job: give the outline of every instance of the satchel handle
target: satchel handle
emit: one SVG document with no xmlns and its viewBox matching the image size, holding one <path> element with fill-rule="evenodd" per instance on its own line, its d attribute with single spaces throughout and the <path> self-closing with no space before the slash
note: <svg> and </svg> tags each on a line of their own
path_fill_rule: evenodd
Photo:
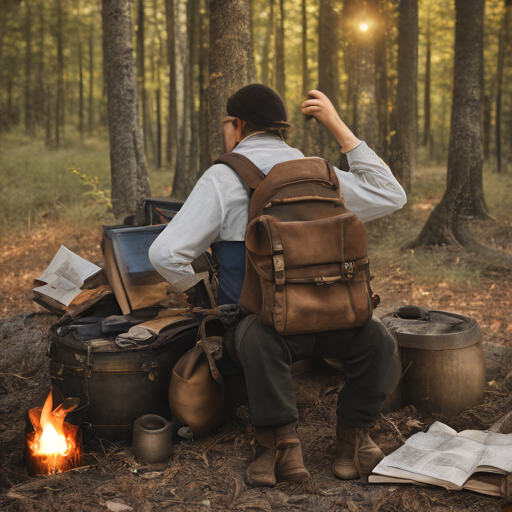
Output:
<svg viewBox="0 0 512 512">
<path fill-rule="evenodd" d="M 199 338 L 200 338 L 197 342 L 203 349 L 206 355 L 209 365 L 212 376 L 218 384 L 223 384 L 223 378 L 218 369 L 213 356 L 208 337 L 206 335 L 206 323 L 212 320 L 219 320 L 218 316 L 209 315 L 203 320 L 199 329 Z"/>
</svg>

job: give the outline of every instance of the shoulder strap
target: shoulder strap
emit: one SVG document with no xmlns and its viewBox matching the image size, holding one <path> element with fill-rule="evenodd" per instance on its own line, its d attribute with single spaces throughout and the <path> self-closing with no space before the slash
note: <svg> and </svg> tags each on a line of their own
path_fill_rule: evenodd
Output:
<svg viewBox="0 0 512 512">
<path fill-rule="evenodd" d="M 223 155 L 216 159 L 214 163 L 216 164 L 220 163 L 225 164 L 232 168 L 249 187 L 250 189 L 255 190 L 263 180 L 265 176 L 251 160 L 241 154 L 231 152 Z"/>
</svg>

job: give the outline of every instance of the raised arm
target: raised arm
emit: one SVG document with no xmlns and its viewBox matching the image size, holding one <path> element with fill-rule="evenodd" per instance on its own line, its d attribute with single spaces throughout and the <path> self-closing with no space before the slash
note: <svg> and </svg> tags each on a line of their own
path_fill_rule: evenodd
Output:
<svg viewBox="0 0 512 512">
<path fill-rule="evenodd" d="M 406 204 L 407 198 L 403 189 L 395 178 L 387 165 L 366 143 L 359 140 L 340 118 L 333 105 L 326 95 L 317 90 L 313 90 L 309 92 L 310 98 L 302 103 L 301 108 L 303 114 L 313 116 L 327 128 L 340 144 L 342 152 L 346 153 L 350 169 L 349 173 L 341 171 L 335 167 L 345 199 L 346 206 L 358 216 L 364 222 L 378 218 L 393 212 Z"/>
</svg>

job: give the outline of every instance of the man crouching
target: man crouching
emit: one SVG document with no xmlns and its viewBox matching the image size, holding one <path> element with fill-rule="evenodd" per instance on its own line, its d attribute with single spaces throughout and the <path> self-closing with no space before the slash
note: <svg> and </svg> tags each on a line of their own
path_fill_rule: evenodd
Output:
<svg viewBox="0 0 512 512">
<path fill-rule="evenodd" d="M 273 486 L 278 481 L 298 481 L 308 478 L 297 433 L 298 416 L 294 390 L 289 368 L 296 361 L 313 358 L 335 358 L 342 361 L 345 370 L 346 382 L 338 396 L 336 433 L 337 453 L 331 469 L 341 479 L 366 478 L 384 455 L 369 437 L 369 431 L 378 418 L 381 406 L 396 384 L 399 374 L 394 341 L 380 321 L 371 317 L 354 327 L 315 332 L 297 331 L 292 334 L 279 334 L 272 322 L 262 322 L 257 310 L 242 296 L 241 303 L 247 314 L 237 327 L 234 341 L 225 340 L 229 368 L 241 364 L 247 385 L 251 419 L 257 443 L 255 456 L 246 474 L 249 485 Z M 246 276 L 246 231 L 250 215 L 250 197 L 258 198 L 253 193 L 275 165 L 294 160 L 300 163 L 304 156 L 300 151 L 287 145 L 283 137 L 289 127 L 286 110 L 281 98 L 271 89 L 258 83 L 239 89 L 227 102 L 227 116 L 222 120 L 226 150 L 238 157 L 223 158 L 204 173 L 180 211 L 150 248 L 150 258 L 154 266 L 168 280 L 172 292 L 182 292 L 197 284 L 203 275 L 195 275 L 190 263 L 211 246 L 220 261 L 218 304 L 239 303 L 243 286 L 246 297 L 257 289 L 247 291 L 249 280 Z M 315 118 L 330 130 L 349 160 L 350 173 L 331 167 L 342 194 L 341 202 L 363 222 L 383 216 L 403 206 L 406 201 L 405 193 L 383 161 L 342 122 L 329 99 L 319 91 L 310 91 L 310 98 L 301 105 L 302 112 Z M 322 277 L 318 285 L 350 278 L 355 262 L 345 263 L 338 264 L 340 276 Z M 273 261 L 273 272 L 279 285 L 286 282 L 281 257 Z M 303 172 L 296 183 L 309 183 Z M 304 201 L 309 201 L 313 196 L 305 194 Z M 307 277 L 295 282 L 310 282 Z M 340 303 L 339 316 L 345 310 Z"/>
</svg>

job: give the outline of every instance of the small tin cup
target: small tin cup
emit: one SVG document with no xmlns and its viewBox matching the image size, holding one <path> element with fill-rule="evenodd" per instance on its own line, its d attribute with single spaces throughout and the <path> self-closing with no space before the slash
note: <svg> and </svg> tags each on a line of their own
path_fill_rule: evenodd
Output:
<svg viewBox="0 0 512 512">
<path fill-rule="evenodd" d="M 173 448 L 172 437 L 172 423 L 157 415 L 153 414 L 148 414 L 138 418 L 134 423 L 132 449 L 136 458 L 144 462 L 151 463 L 156 463 L 161 462 L 170 457 Z"/>
</svg>

